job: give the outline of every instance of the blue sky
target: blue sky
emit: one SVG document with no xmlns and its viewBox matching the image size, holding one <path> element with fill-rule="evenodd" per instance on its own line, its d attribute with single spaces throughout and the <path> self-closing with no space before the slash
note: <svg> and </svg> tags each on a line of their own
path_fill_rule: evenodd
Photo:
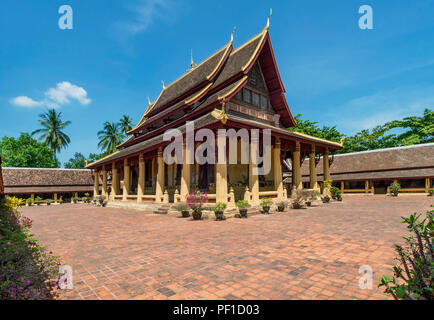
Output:
<svg viewBox="0 0 434 320">
<path fill-rule="evenodd" d="M 49 106 L 57 107 L 72 124 L 66 131 L 71 138 L 71 144 L 58 155 L 62 163 L 78 151 L 86 155 L 90 152 L 97 152 L 97 131 L 101 129 L 104 121 L 117 121 L 123 113 L 130 115 L 136 124 L 147 107 L 147 96 L 154 100 L 161 91 L 161 79 L 167 85 L 185 72 L 189 65 L 191 48 L 198 63 L 228 42 L 232 28 L 236 26 L 234 46 L 238 46 L 262 30 L 271 6 L 273 10 L 270 32 L 277 61 L 286 90 L 286 98 L 293 114 L 302 113 L 304 117 L 328 125 L 336 125 L 339 130 L 348 135 L 390 120 L 421 113 L 425 107 L 434 108 L 434 1 L 427 0 L 409 1 L 311 1 L 255 1 L 216 0 L 202 1 L 171 0 L 91 1 L 65 0 L 59 1 L 2 1 L 0 15 L 0 135 L 18 136 L 20 132 L 30 132 L 38 128 L 37 116 Z M 374 30 L 362 30 L 358 27 L 359 7 L 365 4 L 373 7 Z M 73 8 L 73 30 L 60 30 L 58 26 L 58 9 L 65 3 Z"/>
</svg>

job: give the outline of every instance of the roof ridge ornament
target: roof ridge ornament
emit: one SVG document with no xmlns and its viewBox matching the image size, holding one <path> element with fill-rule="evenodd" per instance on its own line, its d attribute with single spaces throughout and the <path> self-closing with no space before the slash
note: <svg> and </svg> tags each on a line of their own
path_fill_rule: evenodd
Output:
<svg viewBox="0 0 434 320">
<path fill-rule="evenodd" d="M 148 101 L 148 106 L 152 104 L 152 102 L 150 100 L 149 96 L 147 97 Z"/>
<path fill-rule="evenodd" d="M 270 23 L 270 19 L 272 15 L 272 8 L 270 8 L 270 13 L 267 19 L 267 23 L 264 30 L 267 31 L 269 30 Z"/>
<path fill-rule="evenodd" d="M 234 28 L 231 34 L 231 38 L 230 42 L 233 42 L 233 36 L 236 29 L 236 26 L 234 26 Z"/>
<path fill-rule="evenodd" d="M 163 89 L 166 89 L 164 82 L 164 80 L 161 80 L 162 85 Z"/>
</svg>

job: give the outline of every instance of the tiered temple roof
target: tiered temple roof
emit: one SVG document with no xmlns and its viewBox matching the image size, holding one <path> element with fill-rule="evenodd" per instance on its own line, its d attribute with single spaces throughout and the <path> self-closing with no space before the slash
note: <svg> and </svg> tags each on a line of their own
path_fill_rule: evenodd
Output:
<svg viewBox="0 0 434 320">
<path fill-rule="evenodd" d="M 279 134 L 294 137 L 304 141 L 322 144 L 333 149 L 341 149 L 340 144 L 293 132 L 285 129 L 297 125 L 290 111 L 284 95 L 285 89 L 282 83 L 275 59 L 271 43 L 267 25 L 263 31 L 239 47 L 234 49 L 232 40 L 222 48 L 198 65 L 191 68 L 188 72 L 166 87 L 163 83 L 163 88 L 157 99 L 150 104 L 137 125 L 127 133 L 132 135 L 118 147 L 118 151 L 87 166 L 88 169 L 127 156 L 132 156 L 150 147 L 156 147 L 163 144 L 162 137 L 166 129 L 175 128 L 182 129 L 187 120 L 195 120 L 195 128 L 220 122 L 213 110 L 226 103 L 233 97 L 247 84 L 249 71 L 254 67 L 255 63 L 259 63 L 263 76 L 270 103 L 275 114 L 279 115 L 280 124 L 270 128 Z M 226 118 L 236 127 L 242 127 L 246 125 L 252 125 L 259 128 L 267 125 L 259 121 L 249 120 L 229 112 Z"/>
</svg>

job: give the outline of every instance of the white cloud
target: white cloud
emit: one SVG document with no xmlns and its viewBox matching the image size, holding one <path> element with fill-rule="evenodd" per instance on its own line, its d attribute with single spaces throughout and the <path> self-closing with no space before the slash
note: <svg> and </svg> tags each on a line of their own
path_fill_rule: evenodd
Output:
<svg viewBox="0 0 434 320">
<path fill-rule="evenodd" d="M 31 107 L 46 106 L 50 108 L 58 108 L 63 105 L 71 103 L 71 100 L 75 100 L 84 105 L 90 104 L 92 100 L 88 98 L 86 90 L 83 88 L 73 84 L 67 81 L 57 83 L 55 88 L 49 88 L 45 93 L 45 99 L 41 101 L 36 101 L 29 97 L 25 96 L 19 96 L 11 99 L 11 103 L 17 106 L 24 107 Z"/>
<path fill-rule="evenodd" d="M 46 91 L 45 94 L 48 100 L 55 104 L 60 105 L 70 103 L 70 99 L 76 99 L 80 104 L 87 105 L 92 101 L 87 96 L 87 91 L 83 88 L 72 84 L 69 82 L 65 81 L 57 84 L 56 88 L 51 88 Z"/>
<path fill-rule="evenodd" d="M 36 101 L 29 97 L 25 96 L 18 96 L 14 98 L 10 100 L 10 102 L 15 105 L 22 107 L 31 107 L 40 106 L 44 103 Z"/>
</svg>

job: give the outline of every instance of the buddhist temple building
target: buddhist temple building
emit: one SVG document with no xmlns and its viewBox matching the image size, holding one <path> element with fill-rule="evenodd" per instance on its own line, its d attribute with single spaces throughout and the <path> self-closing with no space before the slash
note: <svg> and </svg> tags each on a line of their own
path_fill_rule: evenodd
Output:
<svg viewBox="0 0 434 320">
<path fill-rule="evenodd" d="M 329 174 L 334 186 L 340 188 L 343 193 L 350 194 L 386 194 L 390 193 L 389 187 L 391 183 L 397 182 L 401 185 L 400 193 L 408 194 L 421 193 L 428 193 L 428 190 L 434 187 L 434 143 L 423 144 L 374 150 L 334 155 L 329 159 L 333 164 L 330 168 Z M 309 159 L 305 159 L 301 169 L 302 173 L 302 179 L 304 186 L 309 186 Z M 284 165 L 284 181 L 290 185 L 292 181 L 291 173 L 288 167 Z M 317 167 L 318 182 L 322 182 L 324 179 L 322 160 Z"/>
<path fill-rule="evenodd" d="M 243 199 L 256 206 L 263 197 L 286 199 L 288 191 L 283 186 L 282 160 L 288 158 L 293 159 L 293 189 L 303 189 L 301 166 L 306 155 L 310 158 L 308 189 L 318 189 L 316 166 L 321 156 L 325 177 L 329 176 L 329 158 L 336 151 L 342 149 L 342 144 L 287 130 L 296 125 L 285 97 L 285 89 L 281 79 L 270 39 L 268 20 L 264 30 L 238 48 L 233 48 L 233 38 L 219 50 L 197 65 L 192 62 L 189 71 L 169 85 L 164 85 L 157 99 L 149 104 L 137 125 L 129 133 L 129 138 L 119 146 L 117 151 L 95 162 L 88 164 L 86 168 L 93 170 L 95 184 L 94 189 L 95 195 L 102 194 L 112 200 L 163 203 L 183 201 L 191 190 L 207 191 L 209 203 L 224 202 L 233 205 L 236 200 Z M 182 163 L 166 164 L 163 158 L 163 150 L 171 141 L 165 141 L 163 135 L 167 130 L 176 128 L 184 134 L 184 157 L 186 157 L 185 136 L 187 121 L 194 121 L 195 132 L 203 128 L 213 129 L 217 138 L 217 129 L 248 129 L 252 141 L 251 129 L 269 129 L 271 133 L 271 148 L 260 152 L 271 152 L 271 170 L 266 175 L 253 175 L 253 168 L 258 165 L 251 159 L 246 163 L 191 164 Z M 256 143 L 249 143 L 250 155 L 255 154 Z M 260 133 L 258 146 L 262 146 L 263 137 Z M 201 142 L 196 141 L 196 148 L 200 147 Z"/>
</svg>

